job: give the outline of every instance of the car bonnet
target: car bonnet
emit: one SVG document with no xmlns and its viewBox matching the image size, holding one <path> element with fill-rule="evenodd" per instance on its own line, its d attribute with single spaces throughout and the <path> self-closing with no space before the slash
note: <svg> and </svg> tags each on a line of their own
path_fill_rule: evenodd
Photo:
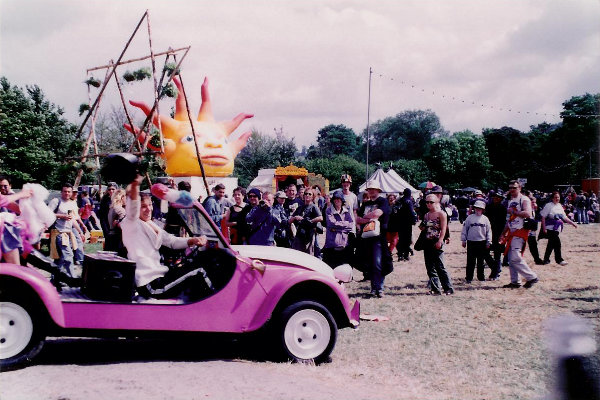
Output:
<svg viewBox="0 0 600 400">
<path fill-rule="evenodd" d="M 245 257 L 269 261 L 273 261 L 301 266 L 334 278 L 334 274 L 332 268 L 319 259 L 306 253 L 301 252 L 293 249 L 270 246 L 240 245 L 233 245 L 230 247 Z"/>
</svg>

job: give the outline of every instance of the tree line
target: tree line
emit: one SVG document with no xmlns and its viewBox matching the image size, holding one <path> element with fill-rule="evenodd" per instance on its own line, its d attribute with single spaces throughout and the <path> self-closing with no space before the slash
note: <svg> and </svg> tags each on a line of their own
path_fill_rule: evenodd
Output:
<svg viewBox="0 0 600 400">
<path fill-rule="evenodd" d="M 293 163 L 329 179 L 331 187 L 340 187 L 339 177 L 343 173 L 352 174 L 356 187 L 365 181 L 367 144 L 368 140 L 370 171 L 374 171 L 377 165 L 390 166 L 414 186 L 429 179 L 451 190 L 468 186 L 487 189 L 504 186 L 509 179 L 527 178 L 529 187 L 550 191 L 555 184 L 578 184 L 582 178 L 599 177 L 599 134 L 600 94 L 585 94 L 571 97 L 562 104 L 561 122 L 556 124 L 542 122 L 525 132 L 510 127 L 484 128 L 479 135 L 468 130 L 451 133 L 444 129 L 437 115 L 432 110 L 407 110 L 375 122 L 359 134 L 342 124 L 329 124 L 318 131 L 316 143 L 299 150 L 294 140 L 280 130 L 274 136 L 255 131 L 235 161 L 234 176 L 238 177 L 240 185 L 247 186 L 262 168 L 273 168 Z M 46 99 L 41 89 L 36 85 L 19 88 L 2 76 L 0 80 L 0 173 L 11 176 L 17 187 L 26 182 L 38 182 L 50 188 L 56 188 L 64 181 L 73 181 L 79 168 L 85 169 L 84 183 L 94 183 L 98 180 L 94 161 L 80 163 L 77 158 L 82 152 L 83 138 L 77 136 L 77 127 L 65 119 L 63 109 Z M 100 153 L 126 151 L 133 138 L 122 126 L 125 119 L 122 110 L 114 108 L 97 119 L 96 130 Z M 161 163 L 149 157 L 146 161 L 153 177 L 162 175 Z"/>
</svg>

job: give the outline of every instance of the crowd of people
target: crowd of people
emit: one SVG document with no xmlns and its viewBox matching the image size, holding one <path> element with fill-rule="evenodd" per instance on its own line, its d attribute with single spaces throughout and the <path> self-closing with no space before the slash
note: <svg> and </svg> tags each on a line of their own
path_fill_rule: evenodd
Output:
<svg viewBox="0 0 600 400">
<path fill-rule="evenodd" d="M 402 194 L 388 193 L 384 196 L 377 182 L 368 181 L 362 201 L 351 191 L 352 177 L 346 173 L 340 178 L 342 188 L 327 195 L 318 185 L 307 188 L 301 180 L 287 183 L 284 190 L 274 193 L 253 188 L 248 191 L 241 187 L 234 188 L 231 200 L 225 195 L 225 185 L 217 184 L 213 189 L 213 193 L 203 201 L 204 208 L 232 245 L 276 246 L 298 250 L 320 258 L 333 268 L 345 263 L 362 272 L 365 280 L 370 282 L 372 297 L 383 297 L 385 290 L 385 276 L 393 270 L 392 254 L 396 251 L 397 261 L 409 261 L 416 251 L 423 251 L 429 294 L 454 294 L 452 280 L 444 262 L 444 246 L 450 242 L 449 226 L 452 220 L 463 224 L 459 240 L 466 251 L 465 282 L 499 280 L 503 265 L 510 268 L 510 283 L 504 287 L 516 288 L 521 286 L 521 276 L 525 279 L 524 287 L 529 288 L 538 282 L 538 277 L 524 260 L 523 253 L 527 245 L 536 264 L 550 264 L 552 253 L 557 264 L 568 265 L 562 257 L 560 235 L 565 223 L 575 226 L 599 221 L 598 199 L 595 193 L 544 193 L 523 191 L 519 181 L 511 181 L 507 194 L 499 188 L 485 194 L 477 189 L 470 195 L 463 193 L 449 194 L 439 186 L 435 186 L 415 200 L 410 189 L 405 189 Z M 136 260 L 141 273 L 136 275 L 136 283 L 149 294 L 163 290 L 165 270 L 156 267 L 158 247 L 153 244 L 143 253 L 127 251 L 131 246 L 142 248 L 135 241 L 136 231 L 152 229 L 160 238 L 159 242 L 179 248 L 189 246 L 189 241 L 170 240 L 168 234 L 180 235 L 180 226 L 173 223 L 173 208 L 164 214 L 151 196 L 139 193 L 139 179 L 130 186 L 131 195 L 111 181 L 102 196 L 93 202 L 87 190 L 74 190 L 71 184 L 62 185 L 60 196 L 50 201 L 48 206 L 56 216 L 56 221 L 50 228 L 50 255 L 61 270 L 69 276 L 75 276 L 74 266 L 83 263 L 83 245 L 91 230 L 102 229 L 105 240 L 104 249 Z M 18 264 L 19 238 L 18 226 L 8 216 L 2 218 L 2 237 L 1 256 L 6 261 Z M 0 210 L 3 214 L 18 214 L 18 201 L 32 195 L 29 190 L 13 193 L 8 177 L 0 177 Z M 538 252 L 539 239 L 549 240 L 542 258 Z M 180 182 L 177 189 L 189 192 L 191 188 L 188 182 Z M 413 226 L 418 225 L 420 233 L 417 239 L 413 239 Z M 154 272 L 142 273 L 145 265 Z M 153 220 L 162 222 L 157 225 L 145 223 Z M 486 266 L 491 270 L 486 278 Z M 150 253 L 152 261 L 146 260 Z"/>
</svg>

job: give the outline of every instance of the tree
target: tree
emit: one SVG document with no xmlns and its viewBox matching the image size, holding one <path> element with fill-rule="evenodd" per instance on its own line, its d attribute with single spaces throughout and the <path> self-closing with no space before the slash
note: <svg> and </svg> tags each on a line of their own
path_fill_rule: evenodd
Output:
<svg viewBox="0 0 600 400">
<path fill-rule="evenodd" d="M 254 130 L 246 146 L 238 155 L 235 160 L 235 166 L 234 175 L 238 177 L 240 186 L 247 187 L 250 183 L 257 175 L 259 170 L 263 168 L 273 168 L 288 165 L 294 162 L 297 149 L 293 139 L 286 138 L 284 134 L 280 133 L 275 137 L 262 134 Z"/>
<path fill-rule="evenodd" d="M 427 153 L 432 138 L 445 135 L 446 131 L 442 127 L 438 117 L 432 110 L 410 110 L 398 114 L 394 117 L 389 117 L 378 121 L 369 126 L 369 161 L 374 162 L 401 158 L 409 160 L 419 159 Z M 365 142 L 367 133 L 365 128 L 362 135 Z M 362 148 L 361 157 L 365 153 Z"/>
<path fill-rule="evenodd" d="M 56 188 L 64 181 L 73 181 L 77 170 L 80 166 L 77 161 L 65 162 L 68 157 L 81 155 L 82 144 L 76 137 L 77 127 L 63 118 L 63 110 L 47 100 L 42 91 L 37 85 L 27 86 L 25 91 L 16 86 L 12 86 L 6 78 L 2 77 L 0 81 L 0 171 L 12 177 L 16 185 L 28 182 L 37 182 L 49 188 Z"/>
<path fill-rule="evenodd" d="M 344 125 L 335 125 L 331 124 L 324 127 L 318 131 L 317 142 L 317 146 L 311 145 L 307 152 L 307 158 L 312 159 L 322 157 L 326 157 L 329 155 L 343 154 L 353 158 L 359 147 L 359 143 L 360 139 L 351 128 L 348 128 Z"/>
<path fill-rule="evenodd" d="M 438 183 L 450 189 L 455 189 L 467 186 L 474 186 L 488 189 L 492 185 L 487 181 L 488 172 L 491 166 L 489 160 L 488 151 L 483 137 L 479 136 L 468 130 L 464 131 L 458 132 L 449 137 L 439 137 L 434 139 L 431 144 L 430 154 L 427 158 L 429 167 L 434 173 L 433 179 Z"/>
<path fill-rule="evenodd" d="M 331 157 L 319 158 L 308 160 L 304 163 L 299 165 L 306 167 L 311 172 L 322 175 L 329 180 L 332 189 L 341 187 L 340 179 L 342 174 L 350 174 L 353 180 L 352 187 L 353 190 L 357 190 L 360 185 L 365 182 L 366 178 L 365 176 L 366 166 L 358 161 L 346 155 L 338 155 Z M 375 170 L 372 166 L 369 171 L 373 171 Z"/>
<path fill-rule="evenodd" d="M 423 159 L 416 160 L 409 160 L 401 159 L 399 160 L 393 161 L 393 165 L 392 169 L 396 171 L 399 175 L 414 187 L 416 187 L 420 183 L 430 179 L 431 177 L 431 173 L 427 164 Z"/>
<path fill-rule="evenodd" d="M 493 174 L 491 177 L 492 183 L 497 186 L 503 186 L 507 184 L 508 180 L 522 177 L 526 177 L 530 170 L 532 144 L 529 137 L 522 132 L 513 128 L 507 126 L 497 129 L 492 129 L 488 128 L 483 130 L 483 135 L 489 155 L 489 160 L 492 166 Z"/>
</svg>

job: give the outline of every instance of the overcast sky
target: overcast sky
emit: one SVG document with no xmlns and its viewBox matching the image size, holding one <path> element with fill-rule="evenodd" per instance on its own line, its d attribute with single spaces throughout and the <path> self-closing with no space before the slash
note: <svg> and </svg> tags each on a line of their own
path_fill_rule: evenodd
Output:
<svg viewBox="0 0 600 400">
<path fill-rule="evenodd" d="M 38 84 L 50 100 L 64 108 L 68 119 L 78 124 L 83 120 L 76 114 L 80 103 L 87 102 L 86 69 L 116 60 L 145 10 L 150 10 L 153 51 L 192 46 L 181 68 L 192 110 L 200 106 L 200 86 L 205 75 L 209 78 L 215 116 L 220 120 L 229 119 L 243 111 L 256 114 L 239 128 L 238 133 L 254 128 L 266 134 L 281 128 L 301 146 L 315 142 L 317 130 L 329 124 L 344 124 L 360 134 L 367 125 L 369 69 L 373 67 L 370 122 L 413 109 L 430 109 L 438 115 L 444 128 L 451 132 L 469 129 L 478 134 L 483 128 L 509 126 L 525 131 L 533 124 L 560 121 L 561 103 L 575 95 L 600 92 L 600 2 L 596 0 L 460 1 L 440 0 L 394 1 L 228 1 L 128 1 L 0 0 L 0 74 L 19 86 Z M 123 59 L 135 58 L 149 54 L 147 29 L 144 24 Z M 152 95 L 145 85 L 127 85 L 126 97 L 151 103 Z M 117 94 L 109 89 L 103 106 L 118 102 Z M 151 65 L 146 62 L 119 68 L 120 73 Z M 104 74 L 97 71 L 94 76 L 102 79 Z"/>
</svg>

